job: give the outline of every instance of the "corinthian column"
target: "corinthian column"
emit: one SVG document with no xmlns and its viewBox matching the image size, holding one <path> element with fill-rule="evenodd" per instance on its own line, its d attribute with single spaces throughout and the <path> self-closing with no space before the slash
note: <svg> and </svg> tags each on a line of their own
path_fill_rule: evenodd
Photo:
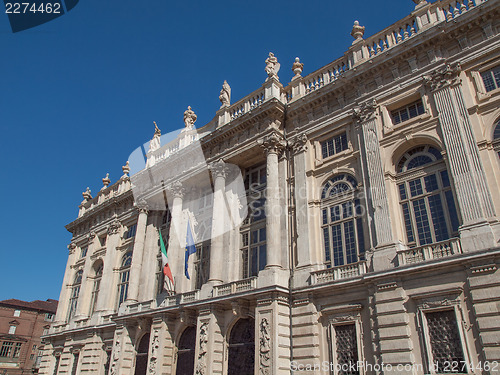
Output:
<svg viewBox="0 0 500 375">
<path fill-rule="evenodd" d="M 221 266 L 224 262 L 223 246 L 224 246 L 223 236 L 228 213 L 225 206 L 225 193 L 226 177 L 229 170 L 225 163 L 221 160 L 218 161 L 211 164 L 210 169 L 214 183 L 214 193 L 212 221 L 211 246 L 210 251 L 210 268 L 209 281 L 215 283 L 222 283 L 223 281 L 222 272 L 223 270 Z"/>
<path fill-rule="evenodd" d="M 487 219 L 496 215 L 477 146 L 472 129 L 471 122 L 460 87 L 461 80 L 459 77 L 461 69 L 459 64 L 455 63 L 438 69 L 430 75 L 424 77 L 424 81 L 431 89 L 439 116 L 439 121 L 442 131 L 444 143 L 448 156 L 450 171 L 454 181 L 456 194 L 464 225 L 460 229 L 461 237 L 470 237 L 474 242 L 470 244 L 475 249 L 486 248 L 494 245 L 494 238 L 488 223 Z M 490 235 L 484 237 L 485 229 Z"/>
<path fill-rule="evenodd" d="M 376 102 L 373 100 L 354 109 L 353 117 L 357 121 L 362 134 L 362 144 L 361 151 L 363 156 L 362 161 L 365 165 L 366 169 L 365 173 L 368 180 L 368 184 L 369 188 L 367 200 L 370 204 L 369 210 L 373 219 L 373 223 L 375 231 L 375 237 L 372 242 L 378 247 L 393 243 L 393 238 L 385 183 L 380 152 L 380 146 L 377 133 L 376 112 Z"/>
<path fill-rule="evenodd" d="M 71 266 L 76 262 L 77 252 L 77 246 L 73 242 L 68 245 L 69 254 L 60 295 L 59 302 L 55 318 L 54 325 L 65 322 L 68 311 L 68 304 L 70 296 L 71 289 L 71 285 L 73 273 Z"/>
<path fill-rule="evenodd" d="M 181 238 L 180 236 L 183 231 L 182 228 L 184 226 L 182 218 L 183 196 L 184 198 L 185 190 L 180 182 L 177 182 L 170 185 L 167 189 L 169 197 L 169 203 L 172 202 L 169 206 L 171 211 L 171 222 L 169 236 L 168 247 L 167 251 L 172 272 L 174 278 L 175 288 L 175 292 L 180 292 L 182 288 L 181 287 L 182 280 L 185 279 L 184 272 L 184 252 L 181 248 Z"/>
<path fill-rule="evenodd" d="M 147 221 L 148 213 L 148 207 L 146 202 L 139 202 L 138 204 L 139 214 L 135 239 L 134 244 L 130 273 L 129 286 L 127 298 L 127 302 L 138 302 L 139 287 L 140 281 L 140 277 L 142 265 Z"/>
<path fill-rule="evenodd" d="M 278 157 L 285 147 L 285 142 L 281 134 L 275 131 L 268 136 L 257 141 L 265 150 L 267 157 L 267 166 L 266 207 L 266 221 L 267 257 L 266 268 L 282 267 L 281 261 L 280 218 L 282 211 L 280 204 L 279 175 L 278 170 Z"/>
</svg>

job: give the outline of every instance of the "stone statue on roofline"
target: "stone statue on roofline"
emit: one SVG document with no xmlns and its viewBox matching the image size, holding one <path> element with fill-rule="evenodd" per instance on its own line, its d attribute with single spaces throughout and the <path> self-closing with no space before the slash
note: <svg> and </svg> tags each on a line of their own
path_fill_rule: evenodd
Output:
<svg viewBox="0 0 500 375">
<path fill-rule="evenodd" d="M 184 116 L 185 130 L 192 130 L 197 119 L 197 117 L 194 111 L 193 112 L 190 106 L 188 106 L 188 109 L 184 112 Z"/>
<path fill-rule="evenodd" d="M 229 85 L 225 79 L 222 88 L 220 92 L 219 98 L 221 102 L 221 107 L 219 108 L 222 108 L 230 106 L 231 90 L 230 86 Z"/>
<path fill-rule="evenodd" d="M 147 152 L 152 152 L 157 150 L 159 149 L 161 144 L 160 143 L 161 131 L 158 127 L 155 121 L 154 122 L 155 128 L 155 132 L 153 137 L 151 141 L 150 140 L 149 151 Z"/>
<path fill-rule="evenodd" d="M 277 59 L 271 51 L 268 58 L 265 61 L 266 65 L 265 70 L 268 75 L 268 77 L 266 80 L 266 82 L 269 78 L 273 77 L 277 80 L 279 80 L 277 73 L 279 72 L 280 68 L 280 64 L 279 64 Z"/>
</svg>

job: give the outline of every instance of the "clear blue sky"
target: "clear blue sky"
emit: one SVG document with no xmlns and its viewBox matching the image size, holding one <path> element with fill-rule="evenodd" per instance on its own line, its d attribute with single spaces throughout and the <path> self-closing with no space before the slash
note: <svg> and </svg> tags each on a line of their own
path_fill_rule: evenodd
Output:
<svg viewBox="0 0 500 375">
<path fill-rule="evenodd" d="M 264 61 L 271 50 L 282 64 L 279 76 L 282 83 L 288 83 L 293 74 L 290 68 L 297 55 L 305 65 L 303 76 L 341 56 L 353 40 L 350 34 L 354 19 L 366 27 L 366 38 L 409 14 L 415 8 L 412 0 L 386 1 L 283 1 L 183 1 L 149 0 L 144 2 L 127 0 L 113 1 L 82 0 L 71 12 L 44 25 L 15 34 L 11 32 L 6 14 L 0 14 L 1 75 L 0 122 L 2 176 L 0 180 L 0 195 L 3 202 L 0 209 L 0 299 L 15 298 L 27 300 L 52 298 L 58 299 L 67 258 L 67 245 L 72 237 L 63 226 L 76 218 L 83 191 L 88 185 L 95 194 L 103 184 L 101 180 L 108 171 L 113 184 L 121 175 L 121 167 L 134 149 L 150 139 L 154 131 L 154 120 L 164 133 L 183 127 L 183 113 L 189 104 L 198 115 L 196 126 L 200 127 L 212 119 L 220 105 L 218 94 L 224 79 L 231 85 L 233 102 L 257 89 L 265 80 Z"/>
</svg>

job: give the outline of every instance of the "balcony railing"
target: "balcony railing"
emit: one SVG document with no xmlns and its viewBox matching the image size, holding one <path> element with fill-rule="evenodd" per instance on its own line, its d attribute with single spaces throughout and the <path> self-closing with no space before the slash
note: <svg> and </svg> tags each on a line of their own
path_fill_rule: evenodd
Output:
<svg viewBox="0 0 500 375">
<path fill-rule="evenodd" d="M 153 301 L 149 300 L 151 301 L 140 302 L 132 304 L 131 304 L 128 306 L 127 307 L 126 313 L 133 313 L 145 311 L 150 310 L 152 307 L 152 303 Z"/>
<path fill-rule="evenodd" d="M 462 252 L 460 241 L 458 238 L 453 238 L 448 240 L 422 246 L 405 250 L 398 251 L 398 258 L 399 266 L 418 263 L 434 259 L 437 259 L 450 256 L 456 254 L 461 254 Z"/>
<path fill-rule="evenodd" d="M 193 302 L 199 300 L 199 290 L 195 290 L 195 291 L 188 292 L 180 294 L 173 295 L 171 296 L 167 296 L 160 306 L 163 307 L 174 306 L 187 303 Z"/>
<path fill-rule="evenodd" d="M 311 274 L 311 280 L 312 284 L 322 284 L 342 280 L 360 276 L 366 273 L 366 261 L 361 261 L 359 262 L 327 269 L 313 272 Z"/>
<path fill-rule="evenodd" d="M 256 288 L 256 284 L 257 278 L 255 277 L 245 279 L 236 281 L 224 284 L 214 286 L 213 292 L 213 296 L 216 297 L 225 296 L 246 291 L 251 290 Z"/>
</svg>

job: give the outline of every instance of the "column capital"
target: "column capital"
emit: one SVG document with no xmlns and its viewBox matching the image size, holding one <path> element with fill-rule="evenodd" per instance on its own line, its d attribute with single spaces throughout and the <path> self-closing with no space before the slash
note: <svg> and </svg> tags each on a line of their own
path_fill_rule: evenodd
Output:
<svg viewBox="0 0 500 375">
<path fill-rule="evenodd" d="M 257 142 L 266 152 L 266 154 L 278 154 L 285 148 L 286 144 L 281 133 L 275 131 L 267 136 L 258 140 Z"/>
<path fill-rule="evenodd" d="M 108 235 L 116 234 L 119 230 L 121 227 L 121 223 L 117 220 L 116 219 L 108 226 L 107 231 Z"/>
<path fill-rule="evenodd" d="M 308 143 L 307 145 L 308 140 L 307 135 L 306 136 L 305 132 L 294 137 L 288 141 L 288 145 L 291 149 L 294 155 L 306 151 L 308 147 Z"/>
<path fill-rule="evenodd" d="M 183 198 L 183 197 L 185 193 L 185 189 L 180 181 L 176 181 L 172 183 L 166 188 L 169 193 L 175 198 Z"/>
<path fill-rule="evenodd" d="M 456 85 L 461 81 L 459 77 L 461 70 L 460 63 L 456 62 L 452 64 L 447 64 L 444 66 L 435 70 L 435 71 L 428 75 L 423 76 L 424 83 L 431 88 L 432 91 L 435 91 L 445 87 Z"/>
<path fill-rule="evenodd" d="M 372 100 L 365 102 L 362 103 L 354 108 L 353 111 L 352 115 L 355 120 L 361 123 L 365 122 L 371 119 L 375 118 L 377 106 L 376 100 L 372 98 Z"/>
<path fill-rule="evenodd" d="M 219 177 L 226 178 L 229 172 L 229 169 L 223 159 L 219 159 L 219 160 L 214 162 L 209 165 L 209 169 L 213 177 Z"/>
<path fill-rule="evenodd" d="M 135 205 L 138 209 L 140 214 L 141 213 L 146 213 L 146 215 L 149 211 L 149 207 L 146 201 L 147 200 L 140 198 L 142 199 L 138 199 L 135 203 Z"/>
</svg>

